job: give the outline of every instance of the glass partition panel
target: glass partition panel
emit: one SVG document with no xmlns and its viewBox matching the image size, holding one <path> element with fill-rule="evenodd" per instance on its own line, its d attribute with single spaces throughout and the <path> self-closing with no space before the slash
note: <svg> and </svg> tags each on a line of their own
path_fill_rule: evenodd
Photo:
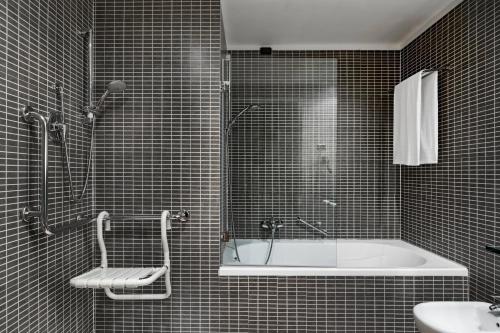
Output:
<svg viewBox="0 0 500 333">
<path fill-rule="evenodd" d="M 257 52 L 240 51 L 231 53 L 230 70 L 226 66 L 223 80 L 227 81 L 224 97 L 223 133 L 224 231 L 223 265 L 329 266 L 336 266 L 334 231 L 336 148 L 336 60 L 332 58 L 311 57 L 305 52 L 275 52 L 271 55 L 261 55 Z"/>
</svg>

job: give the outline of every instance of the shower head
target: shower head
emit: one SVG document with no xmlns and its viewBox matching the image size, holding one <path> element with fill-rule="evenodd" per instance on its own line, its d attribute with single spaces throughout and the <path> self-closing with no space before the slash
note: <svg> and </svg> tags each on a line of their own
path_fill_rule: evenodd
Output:
<svg viewBox="0 0 500 333">
<path fill-rule="evenodd" d="M 229 135 L 230 135 L 231 131 L 232 128 L 238 119 L 239 118 L 245 114 L 246 112 L 261 109 L 262 107 L 263 106 L 256 104 L 250 104 L 242 110 L 231 120 L 226 128 L 226 134 Z"/>
<path fill-rule="evenodd" d="M 104 102 L 107 97 L 112 93 L 118 93 L 123 92 L 126 88 L 126 84 L 124 81 L 120 80 L 115 80 L 108 83 L 106 92 L 105 92 L 95 106 L 95 109 L 99 111 L 100 108 Z"/>
<path fill-rule="evenodd" d="M 115 80 L 108 83 L 107 88 L 107 90 L 111 93 L 116 93 L 123 92 L 126 88 L 126 84 L 124 81 L 120 80 Z"/>
</svg>

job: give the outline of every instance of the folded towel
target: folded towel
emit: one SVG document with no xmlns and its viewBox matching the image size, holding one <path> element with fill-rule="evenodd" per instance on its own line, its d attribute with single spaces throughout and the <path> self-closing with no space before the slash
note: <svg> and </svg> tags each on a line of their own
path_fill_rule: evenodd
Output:
<svg viewBox="0 0 500 333">
<path fill-rule="evenodd" d="M 422 93 L 420 139 L 420 164 L 434 164 L 438 162 L 438 72 L 435 71 L 422 78 Z"/>
<path fill-rule="evenodd" d="M 423 79 L 423 70 L 400 83 L 395 87 L 394 102 L 394 123 L 393 146 L 393 164 L 414 165 L 412 166 L 428 163 L 437 163 L 437 152 L 438 146 L 437 133 L 437 114 L 438 110 L 437 93 L 437 71 L 427 75 Z"/>
</svg>

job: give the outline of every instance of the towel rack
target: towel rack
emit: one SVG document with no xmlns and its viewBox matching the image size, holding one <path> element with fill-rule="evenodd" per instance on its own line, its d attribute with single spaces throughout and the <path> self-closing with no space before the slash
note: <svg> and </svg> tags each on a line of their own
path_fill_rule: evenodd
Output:
<svg viewBox="0 0 500 333">
<path fill-rule="evenodd" d="M 158 216 L 144 215 L 110 216 L 105 210 L 97 216 L 97 232 L 98 242 L 101 254 L 101 266 L 71 279 L 70 283 L 73 287 L 80 288 L 94 288 L 104 289 L 107 296 L 114 300 L 160 300 L 168 298 L 171 294 L 170 271 L 170 264 L 168 243 L 166 235 L 166 231 L 172 229 L 171 220 L 182 214 L 172 215 L 167 211 L 163 211 L 161 215 L 161 239 L 164 258 L 162 267 L 149 267 L 145 268 L 125 267 L 116 268 L 108 267 L 107 252 L 104 241 L 103 232 L 103 222 L 109 223 L 113 218 L 140 219 L 149 219 L 153 218 L 158 219 Z M 164 275 L 165 279 L 166 292 L 159 294 L 116 294 L 112 289 L 137 288 L 151 284 Z M 185 211 L 181 211 L 185 217 L 177 217 L 177 219 L 184 218 L 189 218 L 189 212 Z"/>
<path fill-rule="evenodd" d="M 444 72 L 448 71 L 452 69 L 450 66 L 441 66 L 443 67 L 439 67 L 429 68 L 421 70 L 423 73 L 422 77 L 425 77 L 430 74 L 437 71 L 438 72 Z M 389 91 L 386 92 L 390 93 L 394 92 L 395 87 L 394 89 L 394 87 L 387 90 Z"/>
</svg>

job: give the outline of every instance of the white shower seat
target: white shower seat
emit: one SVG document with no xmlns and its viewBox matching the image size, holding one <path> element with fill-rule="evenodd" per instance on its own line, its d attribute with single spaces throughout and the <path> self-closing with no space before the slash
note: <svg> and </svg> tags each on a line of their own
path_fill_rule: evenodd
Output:
<svg viewBox="0 0 500 333">
<path fill-rule="evenodd" d="M 107 256 L 103 235 L 103 221 L 110 222 L 109 214 L 105 211 L 102 211 L 97 218 L 97 227 L 98 241 L 101 253 L 101 266 L 71 279 L 70 283 L 73 287 L 80 288 L 103 288 L 107 296 L 116 300 L 151 300 L 166 299 L 171 295 L 169 250 L 166 235 L 166 230 L 171 230 L 171 214 L 167 211 L 163 211 L 161 218 L 161 236 L 164 254 L 164 265 L 161 267 L 137 268 L 112 268 L 108 267 Z M 149 285 L 162 276 L 165 275 L 166 293 L 160 294 L 115 294 L 110 288 L 117 288 L 121 289 L 130 288 L 136 288 Z"/>
<path fill-rule="evenodd" d="M 156 268 L 107 268 L 99 267 L 72 279 L 71 280 L 71 285 L 78 288 L 135 288 L 151 284 L 166 272 L 166 267 Z"/>
</svg>

